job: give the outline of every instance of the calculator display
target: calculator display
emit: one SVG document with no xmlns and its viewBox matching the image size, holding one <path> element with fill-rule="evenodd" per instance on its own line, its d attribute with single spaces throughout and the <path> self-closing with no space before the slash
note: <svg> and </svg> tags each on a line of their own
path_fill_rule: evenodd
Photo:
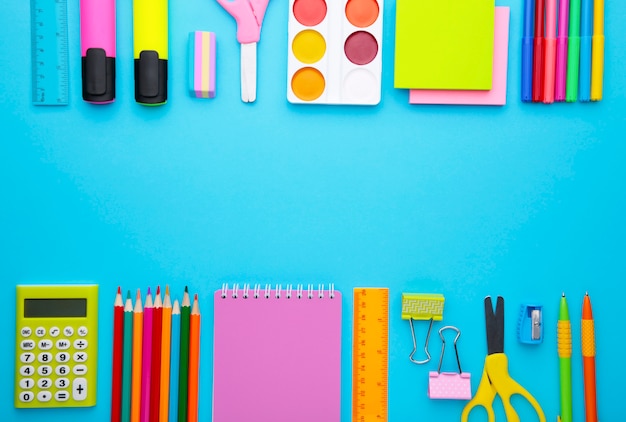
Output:
<svg viewBox="0 0 626 422">
<path fill-rule="evenodd" d="M 62 317 L 75 317 L 79 318 L 87 316 L 87 299 L 83 298 L 67 298 L 41 299 L 24 299 L 24 318 L 39 318 Z"/>
</svg>

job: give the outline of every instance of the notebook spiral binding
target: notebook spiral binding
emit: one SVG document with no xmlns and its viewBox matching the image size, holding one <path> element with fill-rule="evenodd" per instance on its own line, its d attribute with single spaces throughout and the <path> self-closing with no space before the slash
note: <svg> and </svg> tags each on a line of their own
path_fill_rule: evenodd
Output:
<svg viewBox="0 0 626 422">
<path fill-rule="evenodd" d="M 275 285 L 273 290 L 271 284 L 266 283 L 262 290 L 261 284 L 254 284 L 251 291 L 251 284 L 245 283 L 240 287 L 240 283 L 235 283 L 230 291 L 228 282 L 222 285 L 221 299 L 230 297 L 235 299 L 240 297 L 246 299 L 251 297 L 255 299 L 262 298 L 269 299 L 272 295 L 279 300 L 282 297 L 289 299 L 294 295 L 294 284 L 287 284 L 285 290 L 280 283 Z M 305 298 L 312 299 L 316 296 L 320 299 L 327 297 L 331 299 L 335 297 L 335 291 L 334 284 L 330 283 L 327 291 L 324 284 L 318 284 L 318 289 L 314 291 L 314 284 L 310 283 L 306 287 L 306 292 L 303 284 L 299 284 L 295 285 L 295 298 L 300 299 Z"/>
</svg>

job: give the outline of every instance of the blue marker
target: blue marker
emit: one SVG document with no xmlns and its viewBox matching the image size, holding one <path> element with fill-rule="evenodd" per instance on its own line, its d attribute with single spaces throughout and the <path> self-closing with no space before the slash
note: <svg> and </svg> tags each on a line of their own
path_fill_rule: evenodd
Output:
<svg viewBox="0 0 626 422">
<path fill-rule="evenodd" d="M 533 18 L 534 0 L 524 0 L 524 20 L 522 44 L 522 78 L 521 93 L 523 102 L 532 102 L 532 79 L 533 57 Z"/>
<path fill-rule="evenodd" d="M 581 9 L 580 53 L 579 89 L 579 100 L 585 102 L 590 101 L 591 81 L 591 69 L 592 47 L 593 25 L 593 0 L 582 0 Z"/>
</svg>

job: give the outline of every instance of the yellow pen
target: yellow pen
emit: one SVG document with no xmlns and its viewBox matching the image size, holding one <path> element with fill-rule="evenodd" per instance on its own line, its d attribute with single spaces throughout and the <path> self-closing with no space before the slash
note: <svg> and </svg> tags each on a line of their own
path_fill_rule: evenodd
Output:
<svg viewBox="0 0 626 422">
<path fill-rule="evenodd" d="M 591 81 L 591 101 L 598 101 L 602 100 L 603 82 L 604 54 L 604 0 L 594 0 L 594 31 L 592 41 L 592 58 Z"/>
<path fill-rule="evenodd" d="M 134 55 L 135 85 L 135 99 L 138 103 L 146 105 L 163 105 L 167 100 L 168 48 L 168 0 L 133 0 Z"/>
</svg>

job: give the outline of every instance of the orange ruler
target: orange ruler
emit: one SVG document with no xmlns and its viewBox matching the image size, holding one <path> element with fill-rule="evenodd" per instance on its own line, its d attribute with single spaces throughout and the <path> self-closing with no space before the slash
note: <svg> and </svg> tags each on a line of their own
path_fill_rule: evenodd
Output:
<svg viewBox="0 0 626 422">
<path fill-rule="evenodd" d="M 388 326 L 389 290 L 385 288 L 355 288 L 354 292 L 353 371 L 352 422 L 386 422 L 388 418 Z"/>
</svg>

